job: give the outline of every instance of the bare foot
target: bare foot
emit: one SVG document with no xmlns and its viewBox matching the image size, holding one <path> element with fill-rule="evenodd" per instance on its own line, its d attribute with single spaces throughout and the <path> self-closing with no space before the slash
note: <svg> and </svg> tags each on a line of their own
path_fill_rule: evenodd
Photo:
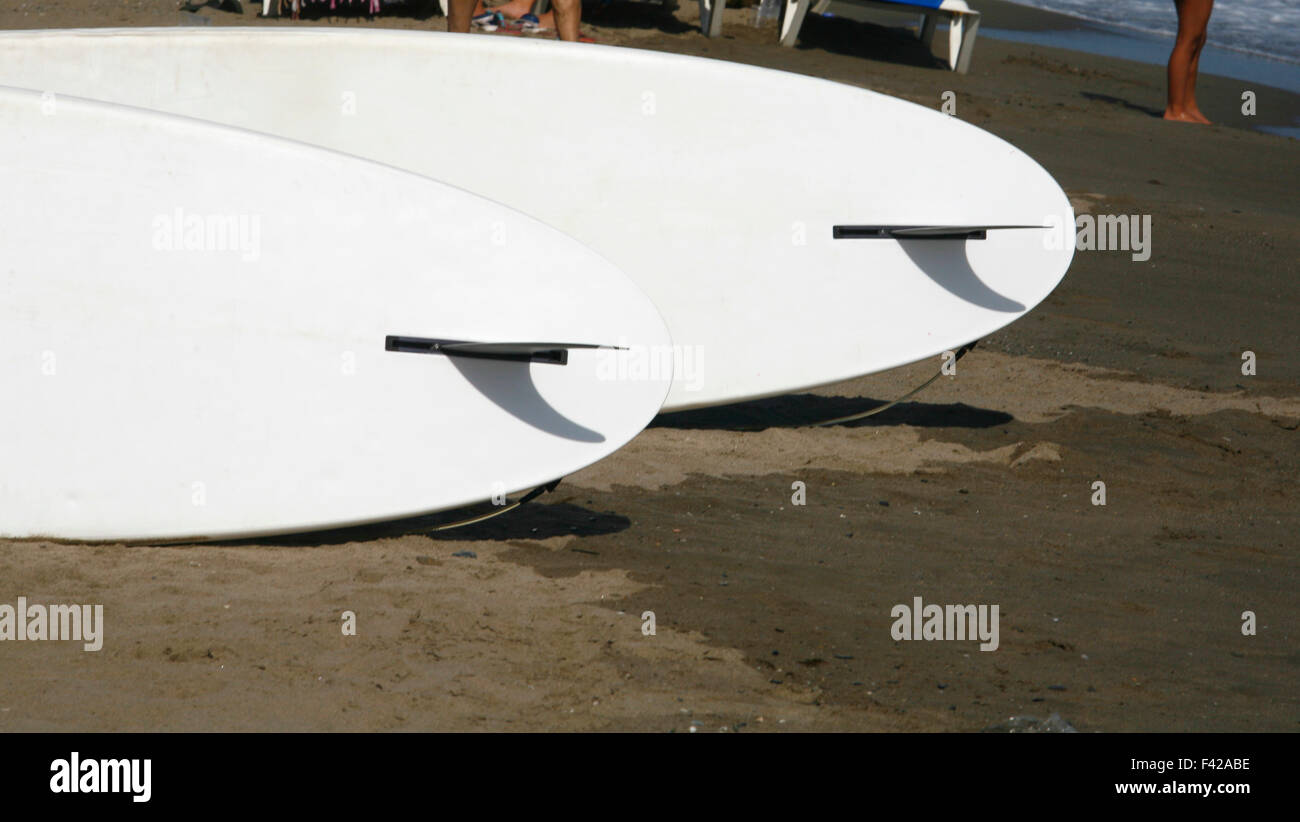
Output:
<svg viewBox="0 0 1300 822">
<path fill-rule="evenodd" d="M 1192 108 L 1188 110 L 1188 112 L 1195 122 L 1202 124 L 1212 124 L 1210 120 L 1197 108 Z"/>
<path fill-rule="evenodd" d="M 1177 111 L 1170 109 L 1166 109 L 1162 119 L 1173 121 L 1182 122 L 1196 123 L 1209 122 L 1207 121 L 1197 120 L 1192 114 L 1186 111 Z"/>
</svg>

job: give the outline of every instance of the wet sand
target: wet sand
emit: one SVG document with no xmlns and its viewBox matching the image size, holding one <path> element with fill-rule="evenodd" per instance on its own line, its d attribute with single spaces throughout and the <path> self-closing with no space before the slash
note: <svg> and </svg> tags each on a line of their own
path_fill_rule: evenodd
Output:
<svg viewBox="0 0 1300 822">
<path fill-rule="evenodd" d="M 1080 251 L 1062 286 L 1030 316 L 988 339 L 915 400 L 858 423 L 820 428 L 809 424 L 866 408 L 924 381 L 937 361 L 785 398 L 664 416 L 626 448 L 529 505 L 493 521 L 452 532 L 431 532 L 427 520 L 239 544 L 172 547 L 0 543 L 0 602 L 103 602 L 107 624 L 103 650 L 90 654 L 68 643 L 0 643 L 0 730 L 423 729 L 980 731 L 1015 716 L 1059 714 L 1081 731 L 1298 730 L 1297 614 L 1300 446 L 1298 142 L 1253 131 L 1238 111 L 1242 82 L 1205 76 L 1199 87 L 1205 113 L 1223 124 L 1205 128 L 1161 122 L 1164 74 L 1157 67 L 981 38 L 971 75 L 953 75 L 897 31 L 840 21 L 813 21 L 798 49 L 778 49 L 774 30 L 750 27 L 752 8 L 728 11 L 726 38 L 711 42 L 693 30 L 694 4 L 671 15 L 652 5 L 614 4 L 583 27 L 598 41 L 757 63 L 861 85 L 937 107 L 944 90 L 957 92 L 958 115 L 1021 146 L 1056 176 L 1082 213 L 1153 215 L 1153 258 L 1141 264 L 1122 252 Z M 892 639 L 890 608 L 919 596 L 927 603 L 998 603 L 1001 647 L 982 653 L 973 642 L 906 642 Z M 54 2 L 0 10 L 0 28 L 174 24 L 172 5 Z M 1040 12 L 981 1 L 985 26 L 1052 25 Z M 318 23 L 444 28 L 418 6 L 409 16 L 322 19 Z M 1260 89 L 1260 116 L 1290 117 L 1293 96 Z M 204 9 L 213 24 L 292 25 L 255 19 L 251 5 L 243 17 Z M 341 635 L 340 612 L 357 613 L 357 636 Z M 1241 613 L 1256 612 L 1258 635 L 1242 636 Z M 1244 350 L 1257 353 L 1258 375 L 1241 375 Z M 792 505 L 792 482 L 805 483 L 807 505 Z M 1106 482 L 1106 506 L 1091 504 L 1096 480 Z M 656 614 L 656 635 L 642 634 L 643 612 Z"/>
</svg>

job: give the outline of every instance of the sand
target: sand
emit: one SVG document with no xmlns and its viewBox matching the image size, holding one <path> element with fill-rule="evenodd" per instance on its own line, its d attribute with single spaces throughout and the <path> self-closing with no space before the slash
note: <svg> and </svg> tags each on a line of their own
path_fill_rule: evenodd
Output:
<svg viewBox="0 0 1300 822">
<path fill-rule="evenodd" d="M 596 41 L 758 63 L 861 85 L 937 107 L 945 90 L 957 93 L 958 115 L 1021 146 L 1055 175 L 1083 213 L 1152 214 L 1155 251 L 1144 264 L 1121 252 L 1080 252 L 1062 286 L 1030 316 L 988 339 L 916 399 L 856 424 L 812 428 L 814 422 L 868 408 L 928 378 L 937 361 L 789 397 L 665 416 L 615 456 L 572 477 L 538 501 L 480 526 L 434 533 L 426 520 L 236 544 L 167 547 L 0 542 L 0 602 L 103 602 L 106 624 L 103 650 L 91 653 L 69 643 L 0 643 L 0 730 L 322 730 L 979 731 L 1017 716 L 1058 714 L 1082 731 L 1297 731 L 1297 631 L 1300 387 L 1296 141 L 1257 132 L 1238 109 L 1242 82 L 1205 76 L 1198 87 L 1213 128 L 1162 123 L 1163 72 L 1157 67 L 981 38 L 971 75 L 952 75 L 900 33 L 859 23 L 812 21 L 798 49 L 778 49 L 773 28 L 752 28 L 752 9 L 728 10 L 723 40 L 700 37 L 694 3 L 669 14 L 655 5 L 612 4 L 583 27 Z M 919 595 L 928 603 L 999 604 L 1000 648 L 982 653 L 974 642 L 907 642 L 892 638 L 890 609 Z M 127 2 L 27 2 L 0 9 L 2 28 L 176 24 L 171 2 Z M 443 29 L 424 3 L 375 20 L 323 17 L 318 24 Z M 990 1 L 979 3 L 987 27 L 1052 26 L 1051 16 Z M 1260 88 L 1260 117 L 1285 124 L 1298 105 L 1293 95 Z M 255 19 L 251 5 L 243 17 L 204 9 L 210 24 L 294 25 Z M 1242 635 L 1242 611 L 1256 613 L 1257 635 Z M 342 612 L 356 613 L 356 636 L 342 635 Z M 1240 372 L 1245 350 L 1257 354 L 1257 375 Z M 804 483 L 807 504 L 792 504 L 793 483 Z M 1096 481 L 1106 483 L 1106 505 L 1093 505 Z M 655 612 L 655 634 L 643 633 L 645 611 Z"/>
</svg>

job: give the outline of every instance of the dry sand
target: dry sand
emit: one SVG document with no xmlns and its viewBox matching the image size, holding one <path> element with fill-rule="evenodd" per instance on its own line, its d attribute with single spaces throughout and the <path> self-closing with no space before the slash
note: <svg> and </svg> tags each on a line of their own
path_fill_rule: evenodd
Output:
<svg viewBox="0 0 1300 822">
<path fill-rule="evenodd" d="M 970 76 L 951 75 L 899 34 L 858 24 L 814 22 L 798 49 L 777 49 L 772 30 L 748 27 L 749 10 L 728 11 L 727 38 L 711 42 L 692 30 L 694 3 L 670 15 L 656 7 L 614 4 L 584 27 L 597 40 L 771 65 L 867 86 L 936 106 L 943 90 L 957 91 L 959 115 L 1018 144 L 1050 169 L 1084 212 L 1153 214 L 1156 253 L 1144 264 L 1117 252 L 1080 252 L 1064 284 L 1029 317 L 990 338 L 917 399 L 859 423 L 822 428 L 808 424 L 866 408 L 927 378 L 935 362 L 791 397 L 665 416 L 624 450 L 511 515 L 454 532 L 431 532 L 424 521 L 240 544 L 172 547 L 0 543 L 0 602 L 103 602 L 107 624 L 103 651 L 88 654 L 67 643 L 0 643 L 0 730 L 297 729 L 980 730 L 1013 716 L 1059 714 L 1083 731 L 1298 729 L 1297 561 L 1300 389 L 1296 141 L 1252 132 L 1236 111 L 1241 82 L 1203 77 L 1202 108 L 1225 125 L 1202 128 L 1160 122 L 1163 75 L 1156 67 L 981 39 Z M 932 603 L 999 603 L 1001 648 L 986 654 L 968 642 L 895 642 L 889 609 L 917 595 Z M 0 28 L 175 24 L 171 3 L 144 1 L 21 3 L 0 9 Z M 323 19 L 322 23 L 443 29 L 419 4 L 404 17 Z M 1045 17 L 988 1 L 986 26 L 1041 25 Z M 1296 109 L 1293 96 L 1263 90 L 1277 117 Z M 256 24 L 251 5 L 243 18 L 205 9 L 213 24 Z M 1259 375 L 1241 375 L 1242 351 L 1257 352 Z M 1258 635 L 1242 636 L 1241 613 L 1258 614 Z M 340 614 L 357 613 L 357 636 L 342 636 Z M 791 505 L 792 482 L 806 484 L 807 505 Z M 1107 505 L 1091 504 L 1096 480 L 1107 483 Z M 642 612 L 655 612 L 656 634 L 642 634 Z"/>
</svg>

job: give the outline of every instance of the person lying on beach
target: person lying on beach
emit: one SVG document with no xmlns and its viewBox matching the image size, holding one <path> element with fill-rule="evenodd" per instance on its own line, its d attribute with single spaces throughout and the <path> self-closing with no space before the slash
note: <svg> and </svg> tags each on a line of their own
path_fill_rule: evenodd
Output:
<svg viewBox="0 0 1300 822">
<path fill-rule="evenodd" d="M 560 40 L 579 41 L 581 17 L 581 0 L 553 0 L 553 24 Z M 448 0 L 448 32 L 468 33 L 476 11 L 487 11 L 479 8 L 481 0 Z M 508 5 L 514 10 L 524 9 L 525 15 L 531 8 L 531 3 L 515 2 Z M 544 20 L 538 20 L 538 25 L 545 29 Z M 503 6 L 495 11 L 503 11 Z"/>
<path fill-rule="evenodd" d="M 506 3 L 489 9 L 482 0 L 476 0 L 472 22 L 474 27 L 492 32 L 501 26 L 503 20 L 510 20 L 523 32 L 532 34 L 549 32 L 555 28 L 554 11 L 548 11 L 540 15 L 533 14 L 532 9 L 534 4 L 533 0 L 510 0 Z"/>
<path fill-rule="evenodd" d="M 1178 18 L 1178 28 L 1175 44 L 1169 58 L 1167 73 L 1168 89 L 1168 102 L 1163 118 L 1169 120 L 1209 124 L 1210 122 L 1198 108 L 1195 97 L 1195 93 L 1199 56 L 1207 38 L 1207 27 L 1214 0 L 1174 0 Z"/>
</svg>

